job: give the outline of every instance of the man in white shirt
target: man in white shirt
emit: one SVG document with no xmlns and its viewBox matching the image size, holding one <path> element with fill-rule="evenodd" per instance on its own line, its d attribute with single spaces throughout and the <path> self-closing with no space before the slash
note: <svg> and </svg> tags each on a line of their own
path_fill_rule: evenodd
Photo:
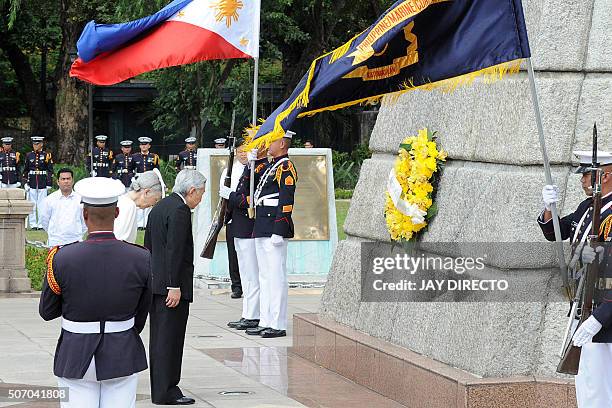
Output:
<svg viewBox="0 0 612 408">
<path fill-rule="evenodd" d="M 41 206 L 41 216 L 43 229 L 48 233 L 48 246 L 53 247 L 59 245 L 63 245 L 82 240 L 84 234 L 87 230 L 82 214 L 83 208 L 80 195 L 73 191 L 73 171 L 67 168 L 63 168 L 58 171 L 57 175 L 59 190 L 46 197 Z"/>
</svg>

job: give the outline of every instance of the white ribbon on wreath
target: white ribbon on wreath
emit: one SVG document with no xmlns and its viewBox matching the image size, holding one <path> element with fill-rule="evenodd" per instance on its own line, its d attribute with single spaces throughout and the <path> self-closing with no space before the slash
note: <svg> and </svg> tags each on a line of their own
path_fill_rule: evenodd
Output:
<svg viewBox="0 0 612 408">
<path fill-rule="evenodd" d="M 397 178 L 394 167 L 390 172 L 387 185 L 387 189 L 392 200 L 395 206 L 400 212 L 409 217 L 411 217 L 412 224 L 420 224 L 425 222 L 425 217 L 427 213 L 419 208 L 418 206 L 407 201 L 401 198 L 402 192 L 402 188 Z"/>
</svg>

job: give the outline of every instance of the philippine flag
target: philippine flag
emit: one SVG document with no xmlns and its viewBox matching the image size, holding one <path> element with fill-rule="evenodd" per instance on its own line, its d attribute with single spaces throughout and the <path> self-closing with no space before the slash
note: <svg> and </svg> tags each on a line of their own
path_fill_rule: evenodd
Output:
<svg viewBox="0 0 612 408">
<path fill-rule="evenodd" d="M 93 20 L 87 24 L 77 43 L 78 58 L 71 67 L 70 76 L 97 85 L 113 85 L 140 74 L 162 68 L 192 63 L 204 60 L 239 58 L 257 58 L 259 54 L 259 38 L 260 0 L 175 0 L 157 13 L 131 22 L 120 24 L 97 24 Z"/>
</svg>

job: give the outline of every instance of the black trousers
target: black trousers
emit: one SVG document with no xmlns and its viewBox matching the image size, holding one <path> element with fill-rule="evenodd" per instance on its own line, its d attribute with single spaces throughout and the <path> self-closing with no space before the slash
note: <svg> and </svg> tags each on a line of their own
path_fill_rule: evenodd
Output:
<svg viewBox="0 0 612 408">
<path fill-rule="evenodd" d="M 186 328 L 189 311 L 189 302 L 181 300 L 175 308 L 169 308 L 165 305 L 166 295 L 154 295 L 150 313 L 150 343 L 149 348 L 151 391 L 151 398 L 153 403 L 163 404 L 183 397 L 183 393 L 178 386 L 180 379 L 184 344 Z"/>
<path fill-rule="evenodd" d="M 229 267 L 229 273 L 231 281 L 231 289 L 233 293 L 237 291 L 242 292 L 241 281 L 239 271 L 239 267 L 237 258 L 237 254 L 235 248 L 234 239 L 234 235 L 232 231 L 232 223 L 226 225 L 226 236 L 228 253 Z"/>
</svg>

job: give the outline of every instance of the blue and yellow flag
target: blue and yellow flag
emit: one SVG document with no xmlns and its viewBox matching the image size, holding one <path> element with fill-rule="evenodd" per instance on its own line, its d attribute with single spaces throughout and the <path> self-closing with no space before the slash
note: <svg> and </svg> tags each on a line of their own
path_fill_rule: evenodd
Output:
<svg viewBox="0 0 612 408">
<path fill-rule="evenodd" d="M 375 103 L 388 94 L 398 95 L 416 89 L 436 89 L 450 90 L 473 81 L 478 76 L 484 75 L 490 79 L 502 78 L 506 73 L 518 72 L 522 58 L 529 58 L 530 53 L 521 0 L 398 0 L 375 23 L 340 47 L 316 59 L 288 99 L 276 109 L 259 128 L 255 137 L 254 145 L 268 144 L 284 135 L 296 118 L 315 114 L 322 111 L 339 109 L 350 105 Z"/>
</svg>

